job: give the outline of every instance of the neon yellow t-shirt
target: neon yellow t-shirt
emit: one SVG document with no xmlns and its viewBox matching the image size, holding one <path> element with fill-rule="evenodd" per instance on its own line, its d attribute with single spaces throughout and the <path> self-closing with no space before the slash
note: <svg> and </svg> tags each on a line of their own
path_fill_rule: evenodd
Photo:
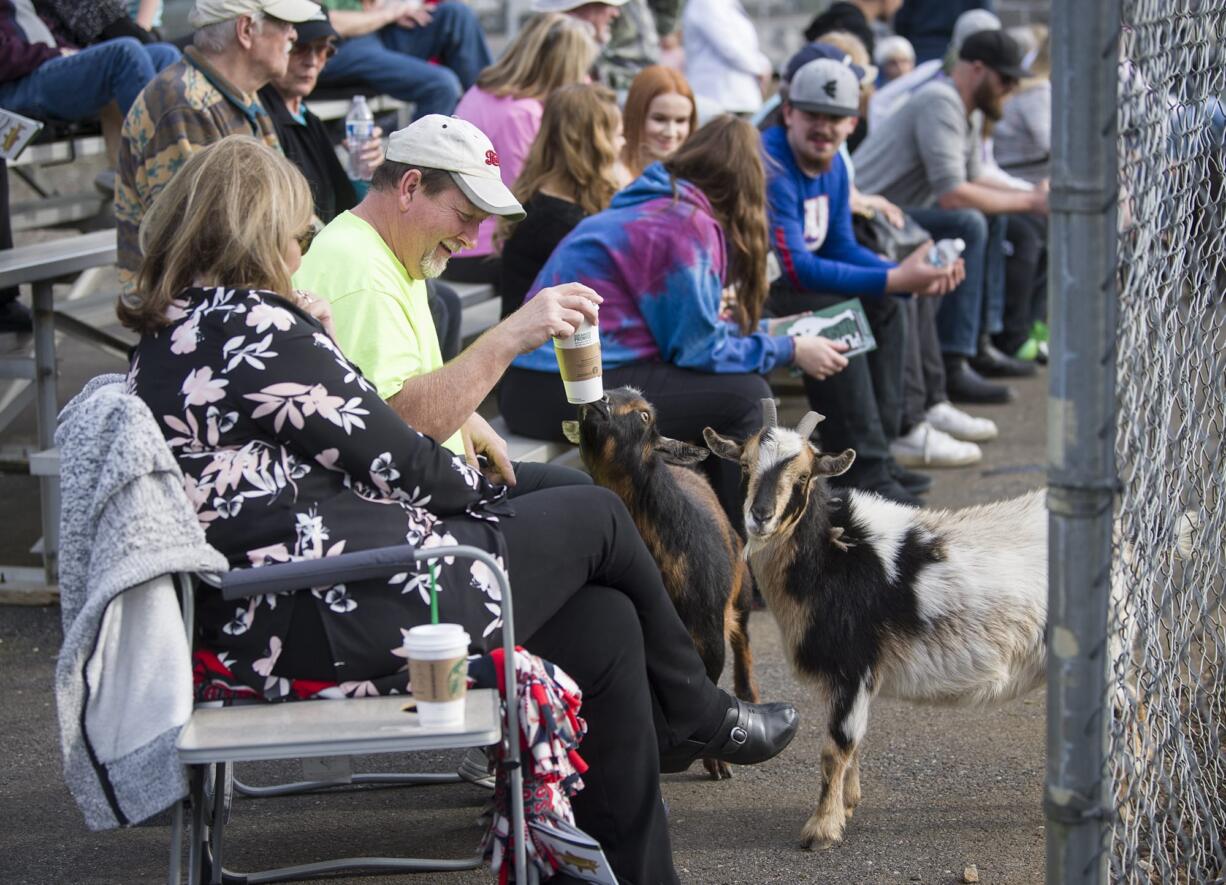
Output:
<svg viewBox="0 0 1226 885">
<path fill-rule="evenodd" d="M 365 221 L 348 211 L 341 213 L 316 236 L 293 279 L 294 286 L 330 301 L 338 344 L 349 359 L 356 364 L 385 401 L 399 392 L 407 379 L 436 370 L 443 365 L 436 332 L 428 304 L 425 281 L 412 279 L 379 234 Z M 457 454 L 464 455 L 463 443 L 458 430 L 442 444 Z"/>
</svg>

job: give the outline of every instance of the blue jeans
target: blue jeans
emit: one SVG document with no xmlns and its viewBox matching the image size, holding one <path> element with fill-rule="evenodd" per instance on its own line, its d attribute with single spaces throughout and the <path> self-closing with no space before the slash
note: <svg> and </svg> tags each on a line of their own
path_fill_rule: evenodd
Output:
<svg viewBox="0 0 1226 885">
<path fill-rule="evenodd" d="M 908 213 L 937 240 L 945 238 L 962 238 L 967 245 L 963 255 L 966 266 L 966 278 L 957 288 L 943 297 L 937 316 L 938 335 L 943 353 L 973 357 L 978 351 L 980 332 L 999 332 L 1003 327 L 1005 301 L 1004 250 L 1005 219 L 1001 216 L 987 216 L 975 209 L 946 210 L 934 208 L 905 208 Z"/>
<path fill-rule="evenodd" d="M 142 44 L 134 38 L 122 37 L 89 46 L 70 56 L 50 59 L 26 76 L 0 85 L 0 106 L 35 118 L 74 121 L 93 118 L 112 100 L 117 102 L 121 111 L 125 116 L 141 91 L 156 73 L 180 59 L 180 51 L 170 44 Z"/>
<path fill-rule="evenodd" d="M 429 25 L 407 29 L 395 24 L 386 26 L 377 32 L 342 41 L 335 56 L 327 64 L 318 81 L 325 87 L 364 87 L 416 105 L 415 117 L 434 113 L 451 114 L 464 91 L 471 86 L 480 72 L 491 63 L 492 58 L 476 16 L 468 6 L 454 2 L 444 2 L 435 7 Z M 439 60 L 440 64 L 430 64 L 430 58 Z"/>
</svg>

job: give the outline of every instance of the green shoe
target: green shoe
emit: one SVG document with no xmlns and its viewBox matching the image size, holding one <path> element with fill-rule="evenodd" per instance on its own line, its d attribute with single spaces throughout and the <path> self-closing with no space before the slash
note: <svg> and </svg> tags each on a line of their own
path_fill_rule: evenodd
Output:
<svg viewBox="0 0 1226 885">
<path fill-rule="evenodd" d="M 1031 336 L 1013 355 L 1016 359 L 1029 362 L 1034 362 L 1039 358 L 1040 350 L 1040 342 Z"/>
<path fill-rule="evenodd" d="M 1048 324 L 1043 321 L 1036 321 L 1031 329 L 1030 337 L 1038 342 L 1045 343 L 1050 342 L 1050 330 Z"/>
</svg>

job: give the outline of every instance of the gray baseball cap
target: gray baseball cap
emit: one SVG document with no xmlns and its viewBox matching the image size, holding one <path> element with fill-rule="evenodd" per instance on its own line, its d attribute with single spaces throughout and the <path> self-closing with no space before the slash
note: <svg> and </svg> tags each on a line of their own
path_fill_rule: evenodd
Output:
<svg viewBox="0 0 1226 885">
<path fill-rule="evenodd" d="M 792 77 L 789 88 L 788 101 L 791 106 L 804 111 L 844 117 L 858 116 L 860 112 L 860 86 L 857 76 L 847 64 L 827 58 L 819 58 L 804 64 Z"/>
</svg>

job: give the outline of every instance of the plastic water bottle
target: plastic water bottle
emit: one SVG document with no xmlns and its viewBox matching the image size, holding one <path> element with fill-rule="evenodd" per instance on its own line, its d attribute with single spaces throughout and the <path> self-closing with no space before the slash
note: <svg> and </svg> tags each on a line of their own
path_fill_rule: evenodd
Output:
<svg viewBox="0 0 1226 885">
<path fill-rule="evenodd" d="M 346 136 L 348 143 L 350 177 L 359 181 L 370 181 L 371 171 L 362 159 L 362 152 L 373 137 L 374 117 L 363 95 L 355 95 L 345 119 Z"/>
<path fill-rule="evenodd" d="M 941 239 L 934 244 L 928 253 L 927 262 L 931 265 L 937 267 L 947 267 L 959 258 L 965 249 L 965 241 L 959 237 L 952 239 Z"/>
</svg>

